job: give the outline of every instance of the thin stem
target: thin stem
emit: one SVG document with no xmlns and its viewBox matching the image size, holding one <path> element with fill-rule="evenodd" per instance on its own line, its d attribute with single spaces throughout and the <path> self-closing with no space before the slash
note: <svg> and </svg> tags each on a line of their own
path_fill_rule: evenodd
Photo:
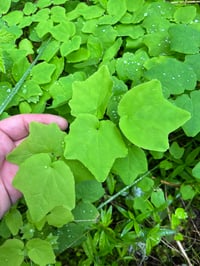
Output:
<svg viewBox="0 0 200 266">
<path fill-rule="evenodd" d="M 100 209 L 107 205 L 107 204 L 111 202 L 119 196 L 123 194 L 126 191 L 135 185 L 147 176 L 156 169 L 159 167 L 157 166 L 152 169 L 146 172 L 146 173 L 141 176 L 131 184 L 127 186 L 126 186 L 118 192 L 112 196 L 107 200 L 101 204 L 99 205 L 97 209 Z"/>
</svg>

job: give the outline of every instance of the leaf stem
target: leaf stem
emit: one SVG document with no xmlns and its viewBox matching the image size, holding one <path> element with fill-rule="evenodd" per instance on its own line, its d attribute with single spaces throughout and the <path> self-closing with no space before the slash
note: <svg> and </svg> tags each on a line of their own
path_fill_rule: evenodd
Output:
<svg viewBox="0 0 200 266">
<path fill-rule="evenodd" d="M 0 107 L 0 114 L 2 114 L 5 109 L 6 108 L 13 98 L 17 93 L 23 84 L 29 74 L 34 66 L 37 62 L 46 48 L 51 38 L 51 36 L 47 41 L 45 45 L 41 48 L 40 49 L 38 54 L 31 64 L 22 76 L 15 86 L 11 92 L 5 99 L 1 104 Z"/>
<path fill-rule="evenodd" d="M 107 200 L 98 206 L 97 209 L 101 209 L 109 203 L 111 202 L 130 188 L 135 185 L 151 173 L 160 166 L 158 166 L 158 165 L 156 166 L 150 170 L 146 172 L 146 173 L 141 176 L 131 184 L 127 186 L 126 186 L 118 192 L 112 196 Z"/>
</svg>

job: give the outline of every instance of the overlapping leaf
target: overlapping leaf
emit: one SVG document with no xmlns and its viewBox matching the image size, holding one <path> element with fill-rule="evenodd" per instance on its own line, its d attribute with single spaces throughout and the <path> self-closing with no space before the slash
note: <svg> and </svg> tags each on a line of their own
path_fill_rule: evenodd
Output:
<svg viewBox="0 0 200 266">
<path fill-rule="evenodd" d="M 124 158 L 120 158 L 115 161 L 113 168 L 113 172 L 118 175 L 120 176 L 120 177 L 126 185 L 130 185 L 136 179 L 138 175 L 143 173 L 148 170 L 147 169 L 147 162 L 145 154 L 141 149 L 135 146 L 129 144 L 128 149 L 128 155 Z"/>
<path fill-rule="evenodd" d="M 34 154 L 45 153 L 51 154 L 51 156 L 58 157 L 62 155 L 63 149 L 63 142 L 65 134 L 65 133 L 60 130 L 56 124 L 51 124 L 47 125 L 34 122 L 33 121 L 30 125 L 30 133 L 28 137 L 14 150 L 8 156 L 8 160 L 16 164 L 19 164 L 23 162 Z"/>
<path fill-rule="evenodd" d="M 112 89 L 112 82 L 108 68 L 106 66 L 102 66 L 99 70 L 87 79 L 86 81 L 74 82 L 72 92 L 72 98 L 69 104 L 71 108 L 72 115 L 76 116 L 83 113 L 89 113 L 95 115 L 99 118 L 102 118 L 105 112 L 107 104 L 111 95 Z"/>
</svg>

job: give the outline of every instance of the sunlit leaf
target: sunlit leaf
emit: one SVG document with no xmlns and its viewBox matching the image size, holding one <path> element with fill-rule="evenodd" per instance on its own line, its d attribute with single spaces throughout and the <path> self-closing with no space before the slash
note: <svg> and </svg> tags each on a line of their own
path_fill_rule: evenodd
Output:
<svg viewBox="0 0 200 266">
<path fill-rule="evenodd" d="M 73 84 L 72 94 L 72 98 L 69 103 L 71 110 L 72 115 L 76 116 L 83 113 L 93 114 L 97 116 L 98 118 L 102 118 L 105 112 L 107 104 L 111 95 L 112 87 L 112 82 L 110 74 L 106 66 L 102 66 L 102 67 L 85 81 L 75 82 Z"/>
<path fill-rule="evenodd" d="M 33 262 L 39 265 L 44 266 L 48 264 L 55 263 L 55 256 L 53 252 L 51 244 L 45 240 L 39 239 L 40 238 L 35 238 L 30 240 L 29 240 L 26 245 L 28 256 Z"/>
<path fill-rule="evenodd" d="M 70 133 L 65 140 L 66 144 L 65 151 L 65 157 L 68 159 L 73 159 L 81 161 L 91 172 L 95 177 L 98 181 L 103 182 L 106 178 L 116 158 L 123 157 L 126 155 L 127 151 L 124 143 L 121 137 L 119 132 L 114 124 L 110 121 L 99 121 L 95 116 L 88 114 L 82 114 L 77 117 L 70 127 Z"/>
<path fill-rule="evenodd" d="M 120 117 L 120 127 L 125 136 L 134 144 L 145 149 L 161 151 L 167 150 L 169 146 L 168 141 L 168 134 L 181 126 L 190 118 L 190 114 L 184 110 L 178 108 L 165 99 L 162 94 L 162 90 L 160 82 L 157 80 L 152 80 L 152 81 L 144 83 L 133 88 L 126 93 L 119 104 L 119 108 L 118 109 Z"/>
<path fill-rule="evenodd" d="M 21 164 L 19 170 L 16 175 L 13 183 L 15 187 L 23 193 L 26 202 L 30 212 L 33 221 L 40 221 L 47 213 L 51 211 L 56 207 L 63 206 L 70 210 L 74 208 L 75 202 L 75 197 L 74 178 L 72 173 L 68 166 L 62 161 L 52 161 L 50 156 L 44 153 L 40 153 L 32 156 L 25 161 L 25 162 Z"/>
<path fill-rule="evenodd" d="M 23 248 L 24 246 L 22 241 L 18 239 L 7 239 L 0 247 L 0 264 L 3 266 L 14 266 L 12 265 L 20 266 L 22 263 L 24 259 L 24 255 Z"/>
</svg>

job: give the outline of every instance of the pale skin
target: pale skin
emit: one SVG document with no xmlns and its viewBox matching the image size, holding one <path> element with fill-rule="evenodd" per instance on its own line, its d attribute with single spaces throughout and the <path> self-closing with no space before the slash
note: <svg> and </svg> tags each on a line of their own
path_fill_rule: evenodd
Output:
<svg viewBox="0 0 200 266">
<path fill-rule="evenodd" d="M 63 118 L 55 115 L 47 114 L 23 114 L 21 115 L 16 115 L 5 119 L 0 121 L 0 220 L 7 211 L 8 211 L 11 205 L 13 204 L 21 197 L 21 193 L 15 189 L 12 185 L 12 181 L 18 169 L 18 166 L 7 161 L 5 156 L 14 149 L 20 143 L 28 136 L 29 132 L 29 124 L 33 121 L 42 123 L 46 124 L 55 123 L 64 131 L 67 127 L 67 121 Z"/>
</svg>

